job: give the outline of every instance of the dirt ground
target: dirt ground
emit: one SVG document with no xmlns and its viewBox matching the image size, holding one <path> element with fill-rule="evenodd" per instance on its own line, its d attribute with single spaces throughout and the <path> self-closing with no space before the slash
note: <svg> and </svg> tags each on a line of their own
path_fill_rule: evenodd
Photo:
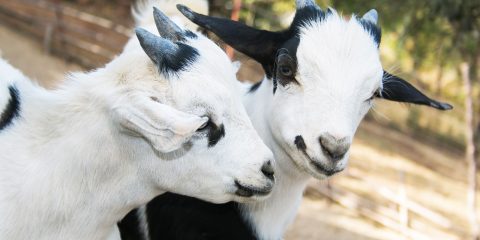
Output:
<svg viewBox="0 0 480 240">
<path fill-rule="evenodd" d="M 10 63 L 24 72 L 30 78 L 37 81 L 42 85 L 49 88 L 53 87 L 58 81 L 63 79 L 66 73 L 72 71 L 78 71 L 83 69 L 81 67 L 73 63 L 68 63 L 61 59 L 45 53 L 41 42 L 32 39 L 27 35 L 22 34 L 0 24 L 0 55 L 2 58 L 7 59 Z"/>
<path fill-rule="evenodd" d="M 353 207 L 344 207 L 349 204 L 340 204 L 314 192 L 308 192 L 302 204 L 297 217 L 284 238 L 288 240 L 307 239 L 334 239 L 339 240 L 356 239 L 463 239 L 468 231 L 467 222 L 464 209 L 466 201 L 466 169 L 460 154 L 429 145 L 400 133 L 381 127 L 373 122 L 364 122 L 358 132 L 352 150 L 349 169 L 330 180 L 330 185 L 345 192 L 342 199 L 352 200 L 348 198 L 353 192 L 357 197 Z M 41 85 L 52 88 L 62 79 L 67 72 L 83 70 L 81 67 L 44 53 L 41 44 L 25 35 L 0 25 L 0 48 L 1 56 L 9 61 L 31 78 L 39 81 Z M 361 206 L 366 205 L 376 214 L 380 212 L 391 213 L 394 219 L 399 210 L 396 206 L 382 196 L 382 190 L 388 190 L 398 193 L 400 188 L 405 199 L 413 201 L 439 214 L 431 217 L 433 224 L 417 213 L 410 213 L 407 218 L 412 231 L 409 235 L 405 229 L 401 231 L 365 217 L 365 211 L 359 211 Z M 313 185 L 326 186 L 327 182 L 314 182 Z M 370 199 L 370 202 L 364 203 L 363 199 Z"/>
</svg>

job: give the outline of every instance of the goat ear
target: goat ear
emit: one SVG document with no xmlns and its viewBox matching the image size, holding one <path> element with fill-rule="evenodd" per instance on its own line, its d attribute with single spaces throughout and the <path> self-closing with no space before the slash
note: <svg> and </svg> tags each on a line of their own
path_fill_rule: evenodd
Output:
<svg viewBox="0 0 480 240">
<path fill-rule="evenodd" d="M 183 5 L 179 4 L 178 3 L 177 8 L 183 15 L 196 24 L 214 33 L 225 42 L 237 50 L 256 60 L 264 66 L 273 64 L 275 53 L 281 45 L 286 40 L 281 33 L 272 32 L 264 30 L 259 30 L 245 25 L 245 24 L 227 19 L 206 16 L 195 12 Z"/>
<path fill-rule="evenodd" d="M 196 49 L 188 45 L 181 43 L 175 43 L 169 40 L 155 35 L 141 28 L 137 28 L 135 31 L 140 44 L 145 52 L 149 57 L 157 66 L 160 72 L 167 75 L 171 72 L 177 72 L 184 69 L 196 60 L 199 54 Z"/>
<path fill-rule="evenodd" d="M 144 138 L 155 149 L 160 152 L 165 153 L 171 152 L 180 149 L 184 143 L 188 142 L 197 129 L 207 122 L 209 118 L 194 115 L 179 111 L 167 105 L 158 102 L 148 97 L 143 98 L 131 99 L 126 103 L 123 103 L 113 109 L 113 114 L 114 118 L 119 124 L 121 129 L 126 133 L 130 135 Z"/>
<path fill-rule="evenodd" d="M 389 100 L 399 102 L 404 102 L 422 105 L 426 105 L 440 110 L 449 110 L 453 108 L 450 104 L 441 102 L 431 99 L 418 90 L 416 88 L 406 81 L 385 71 L 384 72 L 382 81 L 383 83 L 383 88 L 381 92 L 379 97 Z"/>
</svg>

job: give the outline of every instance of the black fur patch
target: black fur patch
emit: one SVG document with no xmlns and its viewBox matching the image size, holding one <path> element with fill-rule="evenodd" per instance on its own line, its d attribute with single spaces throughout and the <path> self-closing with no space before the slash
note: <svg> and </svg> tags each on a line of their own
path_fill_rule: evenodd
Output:
<svg viewBox="0 0 480 240">
<path fill-rule="evenodd" d="M 129 239 L 133 240 L 142 239 L 144 235 L 141 231 L 140 226 L 140 222 L 138 218 L 136 213 L 137 209 L 135 209 L 128 213 L 118 224 L 120 230 L 121 238 L 123 240 Z"/>
<path fill-rule="evenodd" d="M 250 93 L 254 92 L 259 88 L 263 81 L 260 81 L 256 83 L 251 86 L 248 92 Z"/>
<path fill-rule="evenodd" d="M 178 41 L 174 43 L 170 40 L 165 39 L 155 35 L 141 28 L 135 28 L 136 34 L 141 46 L 149 57 L 156 65 L 160 73 L 167 76 L 178 73 L 179 71 L 184 70 L 193 63 L 194 63 L 199 56 L 197 49 Z"/>
<path fill-rule="evenodd" d="M 363 19 L 358 19 L 358 20 L 366 31 L 370 34 L 371 34 L 378 48 L 380 46 L 382 34 L 381 32 L 381 28 L 377 25 L 369 21 L 367 21 Z"/>
<path fill-rule="evenodd" d="M 218 142 L 219 140 L 225 136 L 225 129 L 223 124 L 222 123 L 219 127 L 213 124 L 212 125 L 212 126 L 208 133 L 208 146 L 211 147 L 215 146 Z"/>
<path fill-rule="evenodd" d="M 19 116 L 20 114 L 20 97 L 18 91 L 15 86 L 9 86 L 9 90 L 10 98 L 4 110 L 0 116 L 0 131 L 12 124 L 13 120 Z"/>
<path fill-rule="evenodd" d="M 232 202 L 224 204 L 213 204 L 193 198 L 170 193 L 165 193 L 152 200 L 147 206 L 147 215 L 150 233 L 150 239 L 155 240 L 161 240 L 165 239 L 172 240 L 196 240 L 200 239 L 211 240 L 252 240 L 256 239 L 252 230 L 246 222 L 242 218 L 236 203 Z M 123 240 L 140 239 L 141 234 L 136 236 L 127 234 L 134 228 L 139 228 L 136 224 L 137 220 L 130 218 L 136 218 L 136 214 L 128 214 L 119 225 L 121 234 Z"/>
<path fill-rule="evenodd" d="M 185 30 L 184 33 L 186 37 L 193 39 L 197 39 L 198 37 L 195 33 L 189 30 Z"/>
<path fill-rule="evenodd" d="M 296 145 L 299 150 L 304 151 L 305 151 L 307 147 L 302 136 L 300 135 L 296 136 L 296 137 L 294 141 L 295 146 Z"/>
<path fill-rule="evenodd" d="M 198 51 L 194 48 L 190 46 L 180 42 L 175 42 L 178 46 L 178 50 L 176 51 L 175 55 L 166 55 L 163 59 L 163 61 L 158 61 L 157 66 L 160 72 L 165 75 L 168 75 L 173 72 L 175 73 L 177 72 L 186 70 L 188 66 L 194 63 L 199 56 Z"/>
<path fill-rule="evenodd" d="M 305 24 L 306 23 L 315 21 L 319 22 L 323 21 L 328 13 L 323 12 L 318 6 L 312 6 L 310 5 L 297 10 L 289 30 L 292 34 L 293 33 L 298 35 L 300 27 L 304 26 Z M 292 37 L 294 36 L 289 36 Z"/>
</svg>

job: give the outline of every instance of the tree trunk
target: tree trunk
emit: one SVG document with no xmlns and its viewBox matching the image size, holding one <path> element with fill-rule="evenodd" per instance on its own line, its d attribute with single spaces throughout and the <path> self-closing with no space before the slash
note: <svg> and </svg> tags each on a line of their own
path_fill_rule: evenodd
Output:
<svg viewBox="0 0 480 240">
<path fill-rule="evenodd" d="M 466 151 L 465 155 L 468 167 L 468 183 L 467 206 L 467 211 L 471 227 L 472 239 L 479 239 L 479 229 L 477 224 L 476 207 L 476 164 L 475 157 L 474 128 L 473 116 L 472 85 L 470 74 L 471 70 L 471 65 L 465 62 L 460 65 L 461 74 L 465 90 L 465 131 Z"/>
<path fill-rule="evenodd" d="M 479 155 L 480 145 L 480 118 L 477 114 L 477 126 L 475 132 L 474 130 L 475 147 L 475 155 L 478 159 Z M 480 113 L 480 111 L 477 110 L 477 113 Z"/>
</svg>

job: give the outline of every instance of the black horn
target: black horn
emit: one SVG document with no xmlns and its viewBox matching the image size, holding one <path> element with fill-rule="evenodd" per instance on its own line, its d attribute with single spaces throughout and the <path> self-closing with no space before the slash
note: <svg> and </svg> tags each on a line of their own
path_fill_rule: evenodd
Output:
<svg viewBox="0 0 480 240">
<path fill-rule="evenodd" d="M 374 9 L 372 9 L 370 10 L 362 16 L 362 19 L 366 21 L 368 21 L 376 25 L 378 22 L 378 12 Z"/>
<path fill-rule="evenodd" d="M 153 13 L 156 26 L 160 35 L 161 36 L 172 41 L 184 41 L 185 39 L 185 34 L 183 30 L 166 16 L 163 12 L 161 12 L 158 8 L 154 7 Z"/>
</svg>

